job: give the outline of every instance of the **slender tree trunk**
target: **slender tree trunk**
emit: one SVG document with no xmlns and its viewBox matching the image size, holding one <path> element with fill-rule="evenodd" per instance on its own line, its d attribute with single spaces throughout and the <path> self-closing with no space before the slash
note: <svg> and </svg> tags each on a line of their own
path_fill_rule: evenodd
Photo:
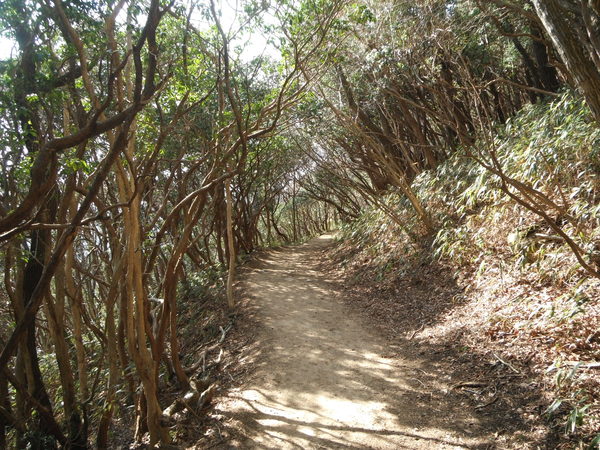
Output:
<svg viewBox="0 0 600 450">
<path fill-rule="evenodd" d="M 105 324 L 107 339 L 107 350 L 108 370 L 109 370 L 107 391 L 104 403 L 104 407 L 99 422 L 96 443 L 98 450 L 107 450 L 109 447 L 109 430 L 115 408 L 115 397 L 119 374 L 118 360 L 117 335 L 117 331 L 115 325 L 115 305 L 118 294 L 118 288 L 119 284 L 118 279 L 119 274 L 122 269 L 120 257 L 117 262 L 113 263 L 112 282 L 106 303 L 106 317 Z"/>
<path fill-rule="evenodd" d="M 298 239 L 297 224 L 296 198 L 296 181 L 295 174 L 293 178 L 292 191 L 292 216 L 293 238 L 293 242 L 296 243 Z"/>
<path fill-rule="evenodd" d="M 565 13 L 557 0 L 532 0 L 536 12 L 553 44 L 573 78 L 577 86 L 583 94 L 596 120 L 600 124 L 600 74 L 599 69 L 589 57 L 585 49 L 570 24 L 565 18 Z"/>
<path fill-rule="evenodd" d="M 12 409 L 8 389 L 8 383 L 6 378 L 2 372 L 0 372 L 0 407 L 8 413 L 10 413 Z M 4 418 L 3 415 L 0 415 L 0 448 L 3 449 L 8 448 L 7 442 L 6 431 L 9 424 Z"/>
<path fill-rule="evenodd" d="M 227 237 L 229 252 L 228 277 L 227 280 L 227 299 L 229 308 L 233 309 L 235 305 L 233 286 L 235 276 L 236 262 L 236 256 L 233 232 L 233 211 L 230 178 L 225 179 L 226 201 L 227 227 Z"/>
</svg>

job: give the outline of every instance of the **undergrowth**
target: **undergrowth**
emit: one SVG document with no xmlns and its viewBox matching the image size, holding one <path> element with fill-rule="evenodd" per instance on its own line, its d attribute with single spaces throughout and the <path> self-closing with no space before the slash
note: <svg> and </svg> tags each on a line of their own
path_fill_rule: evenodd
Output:
<svg viewBox="0 0 600 450">
<path fill-rule="evenodd" d="M 368 263 L 377 277 L 401 277 L 411 258 L 429 258 L 452 268 L 470 300 L 464 308 L 483 311 L 481 333 L 495 345 L 504 345 L 517 360 L 528 361 L 548 386 L 546 416 L 571 444 L 583 448 L 598 445 L 600 424 L 600 390 L 595 363 L 600 361 L 600 303 L 598 293 L 599 282 L 585 273 L 568 247 L 540 217 L 518 205 L 501 191 L 499 178 L 459 151 L 433 171 L 423 173 L 413 182 L 413 188 L 435 220 L 437 231 L 433 239 L 417 241 L 409 236 L 419 235 L 420 228 L 407 200 L 392 193 L 385 200 L 404 219 L 404 227 L 397 226 L 381 210 L 373 209 L 365 212 L 358 220 L 342 227 L 341 239 L 354 245 L 353 256 L 344 262 L 348 265 Z M 496 130 L 493 145 L 506 174 L 541 191 L 558 204 L 574 219 L 571 223 L 555 216 L 562 229 L 589 253 L 585 256 L 593 262 L 599 251 L 600 185 L 600 131 L 594 124 L 587 108 L 580 99 L 567 91 L 551 103 L 526 106 L 518 115 Z"/>
</svg>

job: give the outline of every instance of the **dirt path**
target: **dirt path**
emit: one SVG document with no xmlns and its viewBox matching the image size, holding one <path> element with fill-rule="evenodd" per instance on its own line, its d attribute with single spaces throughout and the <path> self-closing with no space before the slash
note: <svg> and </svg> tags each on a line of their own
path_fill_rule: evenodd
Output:
<svg viewBox="0 0 600 450">
<path fill-rule="evenodd" d="M 486 437 L 486 426 L 472 409 L 450 399 L 451 382 L 441 373 L 435 373 L 435 364 L 410 350 L 397 347 L 393 348 L 365 327 L 364 322 L 336 298 L 336 282 L 316 269 L 322 248 L 331 242 L 331 236 L 323 236 L 304 245 L 271 252 L 262 257 L 246 281 L 249 293 L 258 305 L 260 320 L 264 325 L 260 335 L 261 354 L 255 374 L 242 390 L 233 391 L 219 409 L 229 423 L 239 430 L 239 437 L 224 448 L 337 448 L 414 449 L 495 448 Z"/>
</svg>

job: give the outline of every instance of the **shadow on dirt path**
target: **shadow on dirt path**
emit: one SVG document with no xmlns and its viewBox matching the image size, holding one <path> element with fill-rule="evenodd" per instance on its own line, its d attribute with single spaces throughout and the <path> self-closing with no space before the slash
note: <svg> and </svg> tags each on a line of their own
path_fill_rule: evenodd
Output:
<svg viewBox="0 0 600 450">
<path fill-rule="evenodd" d="M 261 351 L 253 378 L 241 388 L 231 392 L 218 408 L 230 427 L 237 429 L 236 438 L 220 448 L 337 448 L 414 449 L 495 448 L 493 434 L 496 426 L 455 400 L 449 393 L 452 388 L 449 378 L 436 371 L 435 361 L 417 353 L 410 346 L 390 345 L 373 331 L 365 328 L 364 323 L 338 299 L 336 281 L 317 269 L 322 249 L 332 242 L 332 235 L 325 235 L 304 245 L 271 251 L 263 255 L 246 276 L 245 285 L 258 310 L 257 316 L 262 325 L 260 335 Z"/>
</svg>

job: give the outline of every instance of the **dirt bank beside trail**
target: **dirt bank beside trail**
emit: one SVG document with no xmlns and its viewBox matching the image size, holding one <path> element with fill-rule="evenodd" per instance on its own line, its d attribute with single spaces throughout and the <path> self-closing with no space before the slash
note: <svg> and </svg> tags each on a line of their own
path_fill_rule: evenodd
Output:
<svg viewBox="0 0 600 450">
<path fill-rule="evenodd" d="M 232 436 L 214 448 L 351 448 L 400 449 L 509 448 L 507 441 L 496 440 L 503 427 L 503 418 L 484 412 L 492 404 L 468 405 L 455 392 L 459 383 L 461 388 L 482 389 L 475 383 L 468 385 L 469 380 L 453 380 L 435 360 L 439 356 L 424 354 L 409 343 L 391 345 L 366 325 L 363 319 L 339 299 L 339 281 L 318 270 L 323 250 L 333 240 L 329 234 L 303 245 L 271 251 L 261 256 L 245 276 L 246 294 L 250 295 L 257 308 L 256 318 L 262 323 L 257 337 L 260 342 L 260 354 L 255 363 L 255 371 L 243 387 L 230 391 L 228 397 L 217 406 L 218 413 L 223 415 L 223 423 Z"/>
</svg>

